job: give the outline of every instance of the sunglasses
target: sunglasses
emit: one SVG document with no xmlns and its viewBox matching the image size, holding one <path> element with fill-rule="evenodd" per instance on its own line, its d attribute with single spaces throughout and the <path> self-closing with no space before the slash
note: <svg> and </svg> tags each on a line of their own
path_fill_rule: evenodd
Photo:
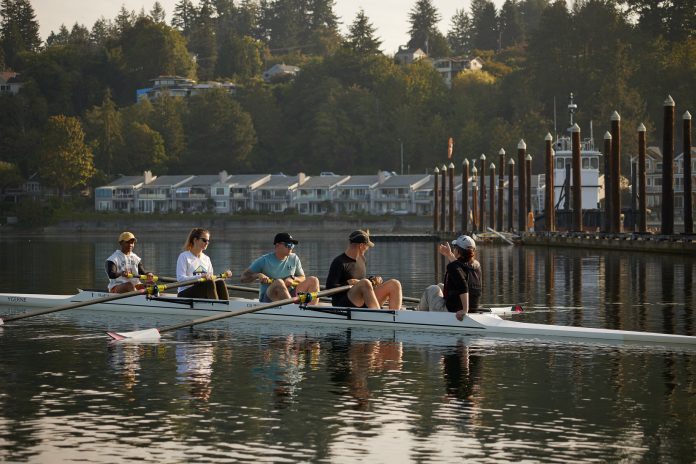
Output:
<svg viewBox="0 0 696 464">
<path fill-rule="evenodd" d="M 284 244 L 287 248 L 291 250 L 294 249 L 295 245 L 294 243 L 289 242 L 285 242 Z"/>
<path fill-rule="evenodd" d="M 200 237 L 199 236 L 199 240 L 200 240 L 207 244 L 207 242 L 208 244 L 210 240 L 206 238 Z"/>
</svg>

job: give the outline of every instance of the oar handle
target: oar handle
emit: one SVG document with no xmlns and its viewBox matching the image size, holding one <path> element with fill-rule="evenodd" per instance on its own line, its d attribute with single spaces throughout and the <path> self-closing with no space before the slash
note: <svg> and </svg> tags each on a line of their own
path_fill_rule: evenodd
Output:
<svg viewBox="0 0 696 464">
<path fill-rule="evenodd" d="M 292 298 L 277 301 L 248 308 L 233 312 L 228 312 L 211 316 L 158 329 L 160 333 L 162 333 L 218 320 L 242 315 L 289 304 L 306 303 L 317 299 L 323 296 L 328 296 L 347 291 L 353 286 L 347 285 L 322 291 L 309 293 L 301 293 Z"/>
</svg>

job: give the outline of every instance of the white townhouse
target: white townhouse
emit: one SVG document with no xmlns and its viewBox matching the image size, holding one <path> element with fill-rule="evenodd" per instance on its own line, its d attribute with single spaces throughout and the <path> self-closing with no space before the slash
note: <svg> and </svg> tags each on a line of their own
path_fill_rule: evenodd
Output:
<svg viewBox="0 0 696 464">
<path fill-rule="evenodd" d="M 272 178 L 267 174 L 250 174 L 228 175 L 226 171 L 221 171 L 218 176 L 219 180 L 211 186 L 211 196 L 214 202 L 215 213 L 237 213 L 254 209 L 252 192 Z"/>
<path fill-rule="evenodd" d="M 336 186 L 334 194 L 333 202 L 335 210 L 339 213 L 369 213 L 371 210 L 371 192 L 379 185 L 380 175 L 355 175 L 351 176 Z"/>
<path fill-rule="evenodd" d="M 255 211 L 266 213 L 277 213 L 282 212 L 291 207 L 294 203 L 297 189 L 300 184 L 305 181 L 306 177 L 302 172 L 295 176 L 288 176 L 284 174 L 271 175 L 267 181 L 252 191 L 252 196 L 251 201 Z"/>
<path fill-rule="evenodd" d="M 297 193 L 295 199 L 294 206 L 300 214 L 319 215 L 335 211 L 336 207 L 333 202 L 336 195 L 336 188 L 350 178 L 349 176 L 341 175 L 336 175 L 332 173 L 324 173 L 320 176 L 308 177 L 297 189 Z"/>
<path fill-rule="evenodd" d="M 427 174 L 420 174 L 418 175 L 393 175 L 385 179 L 373 190 L 371 214 L 406 213 L 414 214 L 414 194 L 416 189 L 428 182 L 430 176 Z"/>
<path fill-rule="evenodd" d="M 166 175 L 154 177 L 152 181 L 144 183 L 136 192 L 136 207 L 135 211 L 145 213 L 166 212 L 173 211 L 173 199 L 176 189 L 185 184 L 196 176 L 191 175 Z"/>
<path fill-rule="evenodd" d="M 136 202 L 135 204 L 136 193 L 145 183 L 150 182 L 154 179 L 150 171 L 146 171 L 143 176 L 123 176 L 104 186 L 95 188 L 95 211 L 106 211 L 131 212 L 135 211 Z"/>
<path fill-rule="evenodd" d="M 219 181 L 220 175 L 196 175 L 175 187 L 172 193 L 172 202 L 171 207 L 173 211 L 184 212 L 202 212 L 214 210 L 214 201 L 212 198 L 212 191 L 213 185 Z"/>
</svg>

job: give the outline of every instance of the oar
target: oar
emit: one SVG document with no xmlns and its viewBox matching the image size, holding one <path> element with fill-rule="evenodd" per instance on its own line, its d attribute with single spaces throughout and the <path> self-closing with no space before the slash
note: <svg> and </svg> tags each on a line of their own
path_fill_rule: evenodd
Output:
<svg viewBox="0 0 696 464">
<path fill-rule="evenodd" d="M 205 323 L 242 315 L 289 304 L 303 303 L 307 303 L 320 297 L 327 296 L 346 291 L 351 288 L 351 284 L 344 286 L 312 293 L 301 293 L 294 297 L 236 311 L 226 312 L 162 328 L 155 328 L 129 332 L 107 332 L 108 335 L 115 340 L 133 339 L 146 340 L 159 339 L 162 333 Z"/>
<path fill-rule="evenodd" d="M 66 310 L 73 309 L 100 303 L 113 301 L 143 294 L 156 294 L 172 287 L 185 286 L 197 283 L 204 282 L 207 278 L 198 278 L 164 285 L 150 286 L 129 292 L 111 295 L 86 301 L 68 304 L 55 307 L 32 311 L 10 316 L 4 318 L 0 318 L 0 326 L 5 322 L 9 322 L 23 319 L 35 316 L 47 314 Z"/>
</svg>

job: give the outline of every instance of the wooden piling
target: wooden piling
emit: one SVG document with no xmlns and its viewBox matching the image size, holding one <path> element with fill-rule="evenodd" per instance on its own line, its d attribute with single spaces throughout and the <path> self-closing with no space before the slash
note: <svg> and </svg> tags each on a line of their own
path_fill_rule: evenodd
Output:
<svg viewBox="0 0 696 464">
<path fill-rule="evenodd" d="M 496 168 L 494 163 L 491 163 L 489 167 L 490 172 L 489 203 L 490 213 L 489 218 L 490 227 L 495 230 L 496 226 L 495 222 L 496 218 L 495 209 L 496 194 L 495 174 Z"/>
<path fill-rule="evenodd" d="M 447 166 L 443 164 L 440 171 L 441 175 L 441 191 L 440 216 L 440 231 L 445 232 L 446 230 L 446 218 L 447 196 Z"/>
<path fill-rule="evenodd" d="M 621 119 L 619 114 L 616 110 L 611 117 L 612 151 L 612 159 L 611 163 L 612 173 L 612 193 L 611 197 L 612 205 L 612 227 L 611 231 L 614 233 L 622 233 L 621 214 L 621 199 L 620 195 L 621 173 Z"/>
<path fill-rule="evenodd" d="M 691 147 L 692 143 L 691 138 L 691 115 L 687 110 L 683 116 L 683 196 L 684 218 L 684 234 L 693 234 L 693 208 L 692 185 Z"/>
<path fill-rule="evenodd" d="M 486 217 L 486 212 L 485 199 L 486 195 L 485 164 L 486 158 L 483 153 L 479 158 L 481 162 L 480 177 L 480 187 L 479 191 L 480 199 L 480 214 L 479 226 L 481 231 L 485 231 Z"/>
<path fill-rule="evenodd" d="M 526 144 L 523 139 L 518 144 L 518 153 L 519 173 L 518 206 L 518 227 L 520 232 L 524 232 L 526 229 L 527 212 L 528 208 L 526 202 L 526 171 L 525 167 L 526 149 Z"/>
<path fill-rule="evenodd" d="M 582 212 L 582 194 L 581 165 L 580 128 L 578 124 L 574 124 L 571 130 L 572 167 L 572 186 L 573 230 L 581 233 L 583 229 Z"/>
<path fill-rule="evenodd" d="M 662 216 L 661 233 L 664 235 L 669 235 L 674 233 L 674 190 L 673 186 L 674 178 L 674 135 L 675 103 L 671 96 L 668 96 L 664 103 L 663 150 L 662 202 Z"/>
<path fill-rule="evenodd" d="M 472 231 L 478 231 L 479 220 L 478 207 L 478 182 L 477 178 L 478 174 L 478 170 L 476 167 L 475 162 L 472 171 Z"/>
<path fill-rule="evenodd" d="M 448 231 L 454 233 L 455 231 L 455 207 L 454 184 L 454 164 L 451 162 L 448 168 L 449 182 L 449 202 Z"/>
<path fill-rule="evenodd" d="M 504 183 L 505 161 L 505 150 L 501 148 L 499 152 L 499 165 L 498 181 L 499 179 L 498 188 L 498 201 L 497 222 L 496 220 L 497 227 L 494 227 L 494 229 L 499 230 L 504 230 Z"/>
<path fill-rule="evenodd" d="M 645 125 L 641 123 L 638 128 L 638 177 L 637 181 L 639 185 L 638 196 L 639 209 L 638 232 L 641 233 L 647 233 L 647 199 L 646 194 L 647 190 L 646 185 L 647 178 L 646 173 L 646 129 Z"/>
<path fill-rule="evenodd" d="M 545 218 L 545 230 L 548 232 L 555 232 L 555 207 L 554 152 L 552 146 L 553 136 L 548 132 L 545 138 L 545 200 L 544 204 Z"/>
<path fill-rule="evenodd" d="M 527 210 L 526 219 L 526 231 L 533 227 L 533 221 L 534 217 L 533 212 L 534 210 L 532 202 L 532 194 L 531 196 L 532 188 L 532 158 L 531 154 L 527 153 L 525 160 L 526 186 L 526 190 L 525 190 Z"/>
<path fill-rule="evenodd" d="M 612 135 L 607 131 L 604 136 L 604 187 L 605 199 L 604 204 L 605 208 L 604 213 L 604 217 L 603 232 L 612 232 L 612 203 L 611 198 L 612 186 L 611 182 L 612 174 Z"/>
<path fill-rule="evenodd" d="M 439 230 L 439 206 L 440 202 L 439 175 L 439 171 L 438 167 L 435 167 L 433 172 L 434 180 L 433 195 L 434 199 L 433 218 L 433 231 L 436 232 Z"/>
<path fill-rule="evenodd" d="M 514 227 L 514 167 L 515 163 L 514 159 L 510 158 L 508 162 L 508 231 L 513 233 Z"/>
<path fill-rule="evenodd" d="M 461 213 L 461 232 L 465 234 L 468 230 L 469 204 L 469 162 L 466 158 L 462 163 L 462 178 L 461 201 L 462 208 Z"/>
</svg>

